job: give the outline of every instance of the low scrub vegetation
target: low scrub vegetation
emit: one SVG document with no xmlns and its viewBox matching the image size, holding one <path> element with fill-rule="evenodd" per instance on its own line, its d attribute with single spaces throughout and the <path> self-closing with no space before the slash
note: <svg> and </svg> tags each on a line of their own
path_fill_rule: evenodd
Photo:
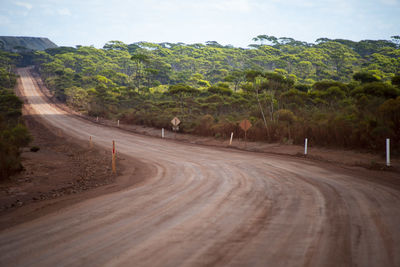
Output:
<svg viewBox="0 0 400 267">
<path fill-rule="evenodd" d="M 0 56 L 0 180 L 6 178 L 22 169 L 22 166 L 20 162 L 20 156 L 21 148 L 27 146 L 31 140 L 31 137 L 26 127 L 21 122 L 21 111 L 22 103 L 13 92 L 16 80 L 16 76 L 9 71 L 11 69 L 13 54 L 9 54 L 1 53 Z"/>
</svg>

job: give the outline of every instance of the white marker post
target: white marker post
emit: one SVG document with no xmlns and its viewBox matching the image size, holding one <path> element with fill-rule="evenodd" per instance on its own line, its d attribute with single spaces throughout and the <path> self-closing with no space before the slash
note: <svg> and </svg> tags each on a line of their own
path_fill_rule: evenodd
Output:
<svg viewBox="0 0 400 267">
<path fill-rule="evenodd" d="M 118 128 L 120 125 L 120 121 L 118 119 L 117 124 Z"/>
<path fill-rule="evenodd" d="M 304 151 L 304 155 L 307 155 L 308 139 L 309 138 L 305 138 L 305 144 Z"/>
<path fill-rule="evenodd" d="M 164 137 L 164 128 L 162 128 L 162 132 L 161 135 L 163 139 Z"/>
<path fill-rule="evenodd" d="M 233 136 L 233 132 L 231 132 L 231 135 L 229 145 L 232 145 Z"/>
<path fill-rule="evenodd" d="M 388 137 L 386 140 L 386 164 L 389 168 L 390 164 L 390 140 Z"/>
<path fill-rule="evenodd" d="M 96 118 L 96 122 L 100 121 L 99 120 L 98 115 Z"/>
</svg>

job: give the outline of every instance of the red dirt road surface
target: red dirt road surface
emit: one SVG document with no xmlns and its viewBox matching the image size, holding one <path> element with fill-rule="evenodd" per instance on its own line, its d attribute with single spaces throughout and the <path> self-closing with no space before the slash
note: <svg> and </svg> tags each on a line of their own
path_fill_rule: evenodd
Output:
<svg viewBox="0 0 400 267">
<path fill-rule="evenodd" d="M 20 69 L 24 95 L 34 111 L 48 123 L 77 139 L 88 140 L 91 134 L 96 145 L 111 149 L 111 141 L 116 140 L 117 152 L 127 157 L 126 161 L 139 160 L 147 165 L 149 173 L 143 182 L 124 190 L 90 199 L 2 231 L 0 235 L 0 266 L 221 266 L 400 266 L 400 186 L 398 173 L 371 171 L 355 167 L 345 167 L 289 157 L 237 151 L 221 148 L 202 147 L 132 134 L 117 129 L 97 125 L 70 115 L 50 104 L 34 84 L 27 69 Z"/>
</svg>

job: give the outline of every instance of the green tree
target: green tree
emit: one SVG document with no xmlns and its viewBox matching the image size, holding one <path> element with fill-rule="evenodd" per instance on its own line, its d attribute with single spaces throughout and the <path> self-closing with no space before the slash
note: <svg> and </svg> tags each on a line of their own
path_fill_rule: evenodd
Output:
<svg viewBox="0 0 400 267">
<path fill-rule="evenodd" d="M 276 111 L 275 116 L 277 117 L 278 121 L 281 121 L 285 123 L 287 127 L 288 135 L 288 140 L 291 140 L 291 133 L 290 129 L 292 124 L 295 122 L 296 118 L 292 111 L 284 109 L 279 109 L 281 110 Z"/>
<path fill-rule="evenodd" d="M 200 92 L 196 89 L 184 84 L 177 84 L 169 87 L 168 93 L 178 99 L 180 104 L 181 114 L 184 115 L 185 113 L 184 111 L 185 107 L 185 103 L 184 105 L 185 100 L 187 97 L 191 97 L 194 95 L 199 93 Z"/>
<path fill-rule="evenodd" d="M 115 41 L 110 41 L 106 43 L 103 47 L 103 49 L 108 50 L 115 50 L 128 51 L 128 46 L 122 42 L 121 41 L 113 40 Z"/>
<path fill-rule="evenodd" d="M 375 77 L 375 76 L 369 73 L 365 72 L 358 72 L 353 75 L 353 79 L 362 83 L 376 82 L 380 80 Z"/>
<path fill-rule="evenodd" d="M 143 78 L 144 74 L 143 76 L 144 65 L 149 62 L 149 56 L 145 54 L 136 54 L 131 57 L 131 58 L 136 64 L 135 79 L 137 87 L 140 88 L 141 82 Z"/>
<path fill-rule="evenodd" d="M 239 88 L 241 83 L 244 82 L 245 78 L 245 74 L 243 71 L 235 69 L 236 70 L 231 71 L 229 75 L 224 78 L 225 81 L 233 83 L 234 87 L 234 91 L 236 92 Z"/>
</svg>

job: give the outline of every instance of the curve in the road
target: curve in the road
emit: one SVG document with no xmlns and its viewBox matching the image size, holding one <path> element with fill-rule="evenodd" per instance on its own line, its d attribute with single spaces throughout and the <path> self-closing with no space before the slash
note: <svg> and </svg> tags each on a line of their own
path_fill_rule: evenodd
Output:
<svg viewBox="0 0 400 267">
<path fill-rule="evenodd" d="M 48 103 L 36 85 L 27 69 L 20 69 L 22 93 L 33 111 L 52 125 L 61 129 L 77 139 L 87 140 L 90 134 L 98 145 L 109 148 L 112 140 L 116 140 L 118 153 L 135 157 L 155 168 L 155 174 L 140 185 L 123 191 L 91 199 L 37 219 L 0 232 L 0 266 L 69 266 L 73 265 L 106 266 L 311 266 L 400 266 L 400 195 L 399 188 L 380 183 L 378 175 L 393 175 L 359 169 L 345 169 L 337 166 L 284 157 L 195 146 L 132 134 L 117 129 L 100 126 L 73 116 Z"/>
</svg>

